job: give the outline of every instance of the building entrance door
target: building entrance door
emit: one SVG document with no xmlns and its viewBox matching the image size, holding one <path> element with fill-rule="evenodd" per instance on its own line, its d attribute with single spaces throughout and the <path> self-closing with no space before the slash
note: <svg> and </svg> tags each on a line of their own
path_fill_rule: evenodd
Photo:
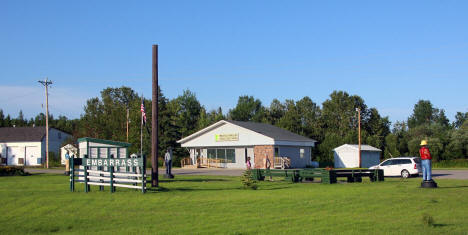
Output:
<svg viewBox="0 0 468 235">
<path fill-rule="evenodd" d="M 37 160 L 40 158 L 39 154 L 38 147 L 32 146 L 27 146 L 25 150 L 25 161 L 26 165 L 36 165 L 40 164 L 40 160 Z"/>
<path fill-rule="evenodd" d="M 195 149 L 195 154 L 193 164 L 197 166 L 198 168 L 200 165 L 200 159 L 202 159 L 202 150 L 200 149 Z"/>
<path fill-rule="evenodd" d="M 248 156 L 249 158 L 250 156 L 250 161 L 252 169 L 256 168 L 255 167 L 254 151 L 252 147 L 247 147 L 249 148 L 245 148 L 245 165 L 247 161 Z"/>
</svg>

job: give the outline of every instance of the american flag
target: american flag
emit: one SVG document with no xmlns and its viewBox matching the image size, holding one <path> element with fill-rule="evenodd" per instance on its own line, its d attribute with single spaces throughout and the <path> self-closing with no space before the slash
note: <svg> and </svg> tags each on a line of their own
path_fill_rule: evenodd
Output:
<svg viewBox="0 0 468 235">
<path fill-rule="evenodd" d="M 141 107 L 141 111 L 143 119 L 143 123 L 145 126 L 146 122 L 146 116 L 144 104 L 144 100 L 142 98 Z"/>
</svg>

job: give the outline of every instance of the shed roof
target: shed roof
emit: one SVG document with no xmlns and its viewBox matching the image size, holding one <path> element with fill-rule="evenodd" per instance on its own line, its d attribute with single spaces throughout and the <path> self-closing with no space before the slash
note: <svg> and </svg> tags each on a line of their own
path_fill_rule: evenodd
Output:
<svg viewBox="0 0 468 235">
<path fill-rule="evenodd" d="M 250 122 L 227 120 L 222 120 L 218 122 L 191 135 L 184 138 L 178 141 L 178 143 L 183 143 L 199 136 L 209 131 L 227 123 L 228 123 L 250 130 L 273 139 L 276 141 L 285 141 L 308 142 L 315 142 L 317 141 L 297 134 L 296 134 L 289 131 L 269 124 L 261 123 Z"/>
<path fill-rule="evenodd" d="M 72 149 L 77 149 L 75 150 L 79 149 L 75 146 L 71 144 L 67 144 L 63 146 L 62 145 L 61 149 L 67 149 L 65 150 Z"/>
<path fill-rule="evenodd" d="M 349 147 L 355 149 L 355 150 L 359 150 L 359 145 L 353 144 L 344 144 L 332 150 L 334 151 L 338 150 L 342 148 Z M 361 145 L 361 151 L 381 151 L 381 150 L 372 146 L 368 145 Z"/>
<path fill-rule="evenodd" d="M 115 141 L 109 140 L 100 139 L 88 137 L 82 137 L 84 138 L 79 138 L 78 141 L 79 143 L 83 142 L 87 142 L 96 143 L 112 145 L 124 147 L 130 147 L 131 145 L 130 143 L 124 142 Z"/>
<path fill-rule="evenodd" d="M 46 133 L 46 129 L 43 125 L 38 127 L 4 127 L 0 128 L 0 142 L 19 142 L 38 141 L 42 141 Z M 49 130 L 51 129 L 50 127 Z"/>
</svg>

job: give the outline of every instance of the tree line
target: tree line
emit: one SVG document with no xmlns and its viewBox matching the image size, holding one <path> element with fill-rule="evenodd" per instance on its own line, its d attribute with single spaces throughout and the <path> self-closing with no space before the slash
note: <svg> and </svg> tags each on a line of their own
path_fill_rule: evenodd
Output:
<svg viewBox="0 0 468 235">
<path fill-rule="evenodd" d="M 468 112 L 457 112 L 454 122 L 450 123 L 443 109 L 436 108 L 429 100 L 419 100 L 414 106 L 412 115 L 406 120 L 396 122 L 392 127 L 388 117 L 382 117 L 376 108 L 368 107 L 360 96 L 341 91 L 334 91 L 320 106 L 307 96 L 297 101 L 288 99 L 281 101 L 275 98 L 268 107 L 252 96 L 240 96 L 236 106 L 224 114 L 222 109 L 208 110 L 198 100 L 195 94 L 188 89 L 174 99 L 167 99 L 159 88 L 158 113 L 159 126 L 158 130 L 159 140 L 158 152 L 161 157 L 168 146 L 174 147 L 175 165 L 180 164 L 180 159 L 188 156 L 188 151 L 178 145 L 176 141 L 216 122 L 224 119 L 267 123 L 313 139 L 318 141 L 318 148 L 314 148 L 313 157 L 318 161 L 331 164 L 333 160 L 333 149 L 343 144 L 358 144 L 358 119 L 356 108 L 361 109 L 361 143 L 371 145 L 382 150 L 383 158 L 402 156 L 418 156 L 419 143 L 423 139 L 427 139 L 435 161 L 468 158 Z M 147 117 L 147 127 L 151 130 L 151 100 L 146 99 L 130 88 L 124 86 L 119 88 L 107 88 L 101 91 L 101 96 L 87 100 L 83 114 L 77 119 L 69 119 L 64 116 L 55 117 L 49 116 L 49 126 L 71 133 L 75 137 L 67 142 L 76 144 L 76 139 L 82 137 L 90 137 L 127 142 L 127 108 L 129 112 L 129 125 L 128 142 L 132 144 L 129 152 L 140 152 L 140 127 L 141 119 L 140 106 L 143 99 Z M 45 126 L 45 115 L 41 113 L 27 121 L 21 111 L 16 119 L 4 114 L 0 108 L 0 127 L 13 126 Z M 145 154 L 150 153 L 151 137 L 144 131 L 143 149 Z"/>
</svg>

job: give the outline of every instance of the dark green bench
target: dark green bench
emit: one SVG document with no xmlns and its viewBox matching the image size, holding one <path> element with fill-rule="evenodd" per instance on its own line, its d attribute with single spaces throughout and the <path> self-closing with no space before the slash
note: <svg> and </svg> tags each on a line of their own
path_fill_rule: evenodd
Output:
<svg viewBox="0 0 468 235">
<path fill-rule="evenodd" d="M 323 184 L 330 184 L 337 183 L 337 178 L 342 177 L 346 177 L 348 182 L 362 182 L 362 177 L 370 177 L 371 182 L 380 181 L 384 181 L 384 177 L 383 170 L 375 169 L 376 170 L 362 169 L 334 169 L 328 170 L 320 168 L 316 168 L 314 169 L 272 169 L 268 170 L 264 169 L 253 169 L 253 178 L 257 180 L 265 180 L 265 177 L 285 177 L 285 180 L 290 181 L 295 183 L 300 182 L 305 179 L 313 180 L 315 178 L 320 178 Z"/>
</svg>

